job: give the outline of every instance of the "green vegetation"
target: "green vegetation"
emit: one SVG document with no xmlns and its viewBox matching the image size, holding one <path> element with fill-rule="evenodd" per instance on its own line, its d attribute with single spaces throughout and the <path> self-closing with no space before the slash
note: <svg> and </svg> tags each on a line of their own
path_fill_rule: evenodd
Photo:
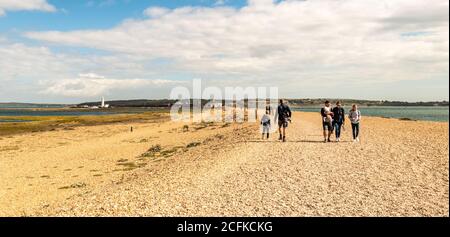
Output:
<svg viewBox="0 0 450 237">
<path fill-rule="evenodd" d="M 230 125 L 230 123 L 226 123 L 222 125 L 222 128 L 229 127 Z"/>
<path fill-rule="evenodd" d="M 185 147 L 190 148 L 191 148 L 201 145 L 201 143 L 199 142 L 194 142 L 190 143 Z"/>
<path fill-rule="evenodd" d="M 5 116 L 0 116 L 0 119 L 9 120 L 23 120 L 31 122 L 2 123 L 0 127 L 0 136 L 33 132 L 38 132 L 59 130 L 72 130 L 78 126 L 90 126 L 126 122 L 159 122 L 169 120 L 169 115 L 164 112 L 144 112 L 146 113 L 134 114 L 118 114 L 110 115 L 88 116 L 17 116 L 13 117 Z"/>
<path fill-rule="evenodd" d="M 81 182 L 82 183 L 76 183 L 69 186 L 64 186 L 57 189 L 63 190 L 72 189 L 78 188 L 82 188 L 87 186 L 86 184 Z"/>
<path fill-rule="evenodd" d="M 343 104 L 349 105 L 353 104 L 357 104 L 361 106 L 449 106 L 449 101 L 442 101 L 420 102 L 406 102 L 402 101 L 372 100 L 366 100 L 350 99 L 323 98 L 319 99 L 287 99 L 292 107 L 299 106 L 319 106 L 323 105 L 324 101 L 327 100 L 331 101 L 333 103 L 340 100 Z"/>
<path fill-rule="evenodd" d="M 142 157 L 155 157 L 157 153 L 161 152 L 162 149 L 160 145 L 158 144 L 156 145 L 155 145 L 148 149 L 147 152 L 143 153 L 141 156 Z"/>
<path fill-rule="evenodd" d="M 122 169 L 117 169 L 113 171 L 128 171 L 143 167 L 144 167 L 148 164 L 146 163 L 142 163 L 130 162 L 127 162 L 123 163 L 118 163 L 117 165 L 125 167 Z"/>
<path fill-rule="evenodd" d="M 418 121 L 410 118 L 409 118 L 399 118 L 399 120 L 404 121 Z"/>
<path fill-rule="evenodd" d="M 213 122 L 204 122 L 203 120 L 203 122 L 195 124 L 195 127 L 194 128 L 196 131 L 207 128 L 211 126 L 215 126 L 217 125 Z"/>
<path fill-rule="evenodd" d="M 163 157 L 167 158 L 172 156 L 179 150 L 185 148 L 182 146 L 178 146 L 167 149 L 163 149 L 159 144 L 153 146 L 140 156 L 140 158 L 154 158 Z"/>
<path fill-rule="evenodd" d="M 18 150 L 20 149 L 19 146 L 2 146 L 4 147 L 0 147 L 0 151 L 9 151 Z"/>
</svg>

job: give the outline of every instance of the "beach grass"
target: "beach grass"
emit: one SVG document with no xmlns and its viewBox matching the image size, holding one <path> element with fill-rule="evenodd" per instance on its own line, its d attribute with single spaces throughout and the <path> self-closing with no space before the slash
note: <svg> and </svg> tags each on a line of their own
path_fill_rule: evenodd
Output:
<svg viewBox="0 0 450 237">
<path fill-rule="evenodd" d="M 0 136 L 4 136 L 17 134 L 50 131 L 59 129 L 66 130 L 71 130 L 75 127 L 80 126 L 89 126 L 100 125 L 124 122 L 153 122 L 168 121 L 169 115 L 164 111 L 151 111 L 153 112 L 148 112 L 136 114 L 116 114 L 108 115 L 86 116 L 0 116 L 0 119 L 5 120 L 19 120 L 30 121 L 28 122 L 24 122 L 2 123 L 0 127 Z"/>
</svg>

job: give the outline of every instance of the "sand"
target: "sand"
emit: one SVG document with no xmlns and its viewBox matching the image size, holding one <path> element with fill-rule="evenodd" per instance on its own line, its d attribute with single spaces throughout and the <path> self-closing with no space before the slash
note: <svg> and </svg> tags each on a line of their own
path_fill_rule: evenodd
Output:
<svg viewBox="0 0 450 237">
<path fill-rule="evenodd" d="M 227 126 L 220 124 L 206 126 L 190 125 L 189 131 L 183 131 L 184 124 L 169 122 L 156 124 L 130 124 L 103 125 L 92 127 L 79 127 L 69 131 L 55 131 L 0 138 L 0 215 L 13 216 L 449 216 L 449 174 L 448 123 L 436 122 L 403 121 L 392 119 L 365 117 L 361 125 L 361 143 L 351 143 L 350 125 L 343 133 L 341 143 L 323 143 L 320 118 L 317 113 L 296 113 L 288 130 L 288 142 L 279 143 L 275 133 L 269 141 L 261 140 L 257 124 L 234 124 Z M 140 155 L 158 143 L 164 151 L 176 149 L 172 156 L 141 159 Z M 139 164 L 128 169 L 119 164 L 128 162 Z M 134 133 L 128 131 L 131 125 L 135 127 Z"/>
</svg>

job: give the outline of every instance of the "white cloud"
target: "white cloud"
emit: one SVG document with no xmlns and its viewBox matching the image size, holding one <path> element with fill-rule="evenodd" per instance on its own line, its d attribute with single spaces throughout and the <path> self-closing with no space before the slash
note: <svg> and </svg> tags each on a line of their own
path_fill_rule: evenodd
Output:
<svg viewBox="0 0 450 237">
<path fill-rule="evenodd" d="M 145 11 L 144 9 L 144 15 L 154 18 L 160 17 L 165 15 L 169 13 L 170 11 L 170 9 L 159 7 L 153 7 L 149 8 L 148 7 Z"/>
<path fill-rule="evenodd" d="M 148 58 L 170 58 L 176 62 L 180 70 L 207 75 L 221 75 L 287 79 L 305 79 L 347 81 L 351 78 L 361 78 L 361 81 L 380 80 L 392 81 L 407 79 L 422 79 L 435 75 L 448 73 L 448 1 L 442 0 L 426 1 L 422 0 L 370 1 L 349 0 L 341 1 L 320 0 L 316 1 L 294 1 L 250 0 L 249 6 L 239 9 L 226 7 L 204 8 L 182 7 L 171 11 L 160 8 L 149 8 L 144 12 L 153 18 L 142 20 L 127 20 L 120 25 L 109 30 L 98 30 L 63 32 L 30 32 L 26 34 L 29 38 L 56 43 L 76 46 L 89 47 L 120 53 L 144 56 Z M 418 37 L 402 37 L 403 33 L 425 31 L 431 33 Z"/>
<path fill-rule="evenodd" d="M 0 44 L 3 43 L 7 43 L 8 42 L 8 38 L 4 36 L 0 35 Z"/>
<path fill-rule="evenodd" d="M 9 49 L 9 56 L 18 66 L 7 65 L 6 72 L 0 72 L 0 76 L 13 73 L 29 75 L 35 66 L 29 57 L 44 58 L 35 62 L 37 70 L 52 79 L 73 77 L 80 72 L 97 72 L 117 78 L 167 78 L 181 74 L 210 79 L 208 84 L 219 83 L 223 85 L 268 85 L 279 86 L 281 91 L 289 92 L 291 97 L 303 97 L 303 92 L 316 91 L 340 85 L 350 85 L 368 89 L 375 83 L 389 83 L 407 80 L 448 79 L 449 46 L 448 0 L 410 0 L 372 1 L 348 0 L 337 1 L 327 0 L 303 1 L 289 0 L 283 1 L 261 0 L 250 0 L 248 6 L 238 9 L 222 6 L 204 8 L 198 7 L 184 7 L 172 9 L 153 7 L 145 10 L 146 19 L 129 19 L 112 29 L 100 30 L 29 32 L 24 36 L 37 40 L 56 44 L 105 50 L 112 55 L 96 56 L 94 52 L 88 56 L 74 55 L 53 55 L 48 49 L 30 48 L 30 55 L 16 56 Z M 104 78 L 94 78 L 99 75 L 84 75 L 73 80 L 82 85 L 97 85 L 91 80 L 115 80 Z M 54 89 L 46 92 L 61 95 L 82 93 L 75 90 L 63 90 L 64 85 L 59 84 Z M 161 66 L 154 63 L 163 60 L 170 61 L 170 65 Z M 0 66 L 8 60 L 0 57 Z M 54 93 L 59 90 L 65 93 Z"/>
<path fill-rule="evenodd" d="M 227 1 L 225 0 L 216 0 L 214 4 L 214 6 L 220 6 L 225 5 Z"/>
<path fill-rule="evenodd" d="M 30 11 L 34 10 L 41 11 L 53 12 L 56 11 L 56 8 L 45 0 L 0 0 L 0 16 L 5 14 L 6 11 Z"/>
<path fill-rule="evenodd" d="M 3 43 L 0 42 L 0 81 L 19 79 L 27 79 L 47 77 L 54 77 L 58 75 L 63 75 L 70 72 L 70 64 L 76 62 L 68 57 L 53 54 L 47 47 L 32 47 L 16 43 L 9 43 L 7 41 Z"/>
<path fill-rule="evenodd" d="M 83 74 L 79 74 L 80 79 L 81 78 L 96 79 L 105 79 L 105 77 L 100 75 L 98 75 L 94 73 L 87 73 Z"/>
<path fill-rule="evenodd" d="M 146 88 L 154 90 L 166 86 L 172 86 L 181 82 L 157 79 L 152 80 L 146 79 L 112 79 L 92 73 L 87 74 L 80 74 L 79 78 L 71 79 L 66 79 L 54 81 L 41 81 L 41 84 L 47 87 L 46 89 L 41 91 L 39 94 L 46 95 L 82 98 L 90 98 L 108 94 L 114 91 L 129 90 Z"/>
</svg>

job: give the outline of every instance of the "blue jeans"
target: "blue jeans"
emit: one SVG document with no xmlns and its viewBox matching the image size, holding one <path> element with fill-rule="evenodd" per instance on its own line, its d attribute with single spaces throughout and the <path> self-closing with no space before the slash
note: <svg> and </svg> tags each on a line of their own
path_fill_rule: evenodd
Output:
<svg viewBox="0 0 450 237">
<path fill-rule="evenodd" d="M 334 126 L 336 139 L 340 138 L 341 131 L 342 125 L 342 123 L 335 123 Z"/>
<path fill-rule="evenodd" d="M 358 138 L 359 134 L 359 123 L 355 124 L 352 123 L 352 131 L 353 139 L 354 139 Z"/>
</svg>

